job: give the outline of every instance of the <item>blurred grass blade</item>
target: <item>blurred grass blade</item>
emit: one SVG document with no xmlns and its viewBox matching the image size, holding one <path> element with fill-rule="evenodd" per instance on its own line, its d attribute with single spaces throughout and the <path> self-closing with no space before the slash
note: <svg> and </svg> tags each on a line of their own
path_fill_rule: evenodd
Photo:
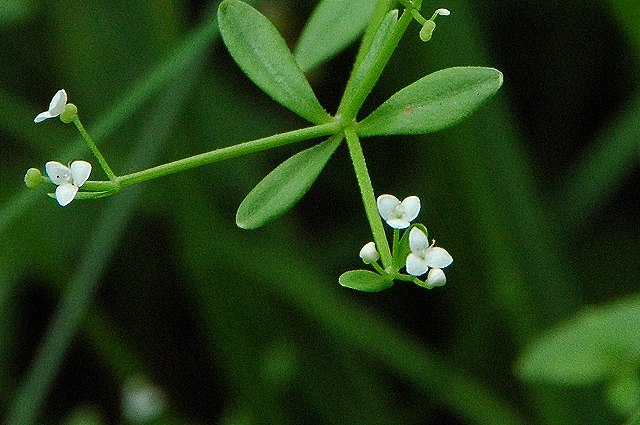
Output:
<svg viewBox="0 0 640 425">
<path fill-rule="evenodd" d="M 231 55 L 246 75 L 259 87 L 281 105 L 311 122 L 317 124 L 327 122 L 330 118 L 319 102 L 305 77 L 283 39 L 269 20 L 251 6 L 236 0 L 224 0 L 218 10 L 218 18 L 221 35 Z"/>
<path fill-rule="evenodd" d="M 358 125 L 358 133 L 362 136 L 411 134 L 422 134 L 442 130 L 460 121 L 473 112 L 494 95 L 502 85 L 503 77 L 501 72 L 493 68 L 475 67 L 455 67 L 441 70 L 428 75 L 401 90 L 392 96 Z"/>
<path fill-rule="evenodd" d="M 178 221 L 183 228 L 184 236 L 185 263 L 194 282 L 201 290 L 200 300 L 209 303 L 218 299 L 210 294 L 218 277 L 212 278 L 210 253 L 215 251 L 216 263 L 223 270 L 233 270 L 235 278 L 244 287 L 251 285 L 251 296 L 267 292 L 291 305 L 315 322 L 330 337 L 343 341 L 359 353 L 394 372 L 421 391 L 422 396 L 449 407 L 469 423 L 484 425 L 521 425 L 525 423 L 512 408 L 474 380 L 469 373 L 452 367 L 450 359 L 444 360 L 399 330 L 396 325 L 348 300 L 331 287 L 332 280 L 317 269 L 318 263 L 299 246 L 300 240 L 293 243 L 284 232 L 278 239 L 266 234 L 256 234 L 250 250 L 252 256 L 269 267 L 238 267 L 238 252 L 247 252 L 246 241 L 229 232 L 227 224 L 216 220 L 220 213 L 204 214 L 200 212 L 211 208 L 210 204 L 202 202 L 192 208 L 181 208 L 176 211 L 182 216 Z M 186 191 L 177 195 L 182 197 L 182 202 L 192 203 L 199 200 Z M 215 333 L 209 332 L 211 344 L 218 348 Z M 205 186 L 190 188 L 197 193 L 207 191 Z M 211 238 L 210 234 L 225 234 L 226 238 Z M 210 322 L 215 318 L 204 318 Z M 210 323 L 206 326 L 217 326 Z"/>
<path fill-rule="evenodd" d="M 619 117 L 602 137 L 593 142 L 589 149 L 577 163 L 574 168 L 566 178 L 560 193 L 559 216 L 564 219 L 563 227 L 574 230 L 586 224 L 591 217 L 595 216 L 613 195 L 615 191 L 640 162 L 640 92 L 628 110 Z"/>
<path fill-rule="evenodd" d="M 6 425 L 30 425 L 36 421 L 45 399 L 83 317 L 91 301 L 103 270 L 115 248 L 136 205 L 139 198 L 140 186 L 118 195 L 104 212 L 88 242 L 83 258 L 71 280 L 70 287 L 57 311 L 32 364 L 19 388 L 8 410 Z M 188 70 L 183 70 L 183 78 L 177 79 L 161 100 L 155 112 L 146 127 L 137 149 L 133 152 L 129 167 L 134 168 L 147 167 L 153 163 L 169 133 L 167 130 L 175 123 L 180 109 L 185 102 L 187 93 L 196 75 L 196 70 L 200 63 L 207 43 L 191 51 Z"/>
<path fill-rule="evenodd" d="M 161 61 L 135 84 L 122 98 L 119 102 L 100 119 L 96 125 L 90 125 L 88 129 L 96 143 L 100 144 L 106 139 L 124 122 L 133 114 L 140 109 L 150 100 L 152 96 L 163 88 L 167 82 L 174 80 L 176 75 L 181 74 L 193 58 L 210 46 L 214 35 L 217 31 L 217 23 L 213 13 L 204 18 L 200 25 L 181 43 L 177 46 Z M 42 199 L 37 192 L 28 189 L 21 185 L 23 189 L 12 197 L 0 210 L 0 234 L 6 231 L 16 218 L 23 214 L 37 201 Z M 64 158 L 71 158 L 79 156 L 85 149 L 83 140 L 78 136 L 71 147 L 51 157 Z M 31 115 L 28 123 L 32 124 Z"/>
<path fill-rule="evenodd" d="M 329 60 L 353 43 L 365 29 L 373 14 L 377 0 L 354 0 L 350 1 L 338 0 L 324 0 L 319 2 L 304 28 L 294 52 L 295 58 L 301 69 L 306 72 Z"/>
<path fill-rule="evenodd" d="M 296 204 L 309 189 L 324 168 L 341 141 L 341 135 L 337 135 L 324 142 L 298 153 L 285 161 L 271 172 L 248 194 L 239 207 L 236 216 L 236 222 L 239 227 L 246 229 L 253 229 L 261 226 L 283 214 Z"/>
</svg>

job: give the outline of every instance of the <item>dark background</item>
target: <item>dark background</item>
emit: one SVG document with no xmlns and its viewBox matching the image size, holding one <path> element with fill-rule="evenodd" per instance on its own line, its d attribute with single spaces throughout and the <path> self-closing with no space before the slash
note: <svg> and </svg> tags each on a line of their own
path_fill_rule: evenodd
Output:
<svg viewBox="0 0 640 425">
<path fill-rule="evenodd" d="M 306 125 L 255 88 L 235 65 L 218 38 L 197 64 L 171 77 L 155 81 L 146 98 L 136 88 L 198 24 L 210 6 L 202 2 L 129 0 L 49 2 L 17 0 L 0 6 L 0 418 L 7 414 L 64 299 L 80 302 L 72 287 L 82 287 L 90 302 L 70 346 L 61 348 L 63 362 L 50 384 L 37 385 L 46 396 L 36 423 L 57 424 L 79 409 L 88 409 L 107 423 L 123 423 L 119 407 L 123 384 L 140 375 L 164 391 L 167 409 L 157 423 L 206 424 L 448 424 L 501 423 L 486 396 L 528 423 L 618 424 L 624 421 L 605 402 L 601 385 L 573 388 L 523 382 L 512 371 L 520 352 L 544 330 L 592 304 L 600 304 L 635 293 L 638 280 L 638 166 L 640 111 L 637 83 L 640 46 L 640 7 L 625 1 L 462 1 L 422 5 L 426 15 L 439 6 L 450 8 L 452 15 L 440 18 L 433 40 L 423 44 L 413 23 L 363 110 L 372 110 L 394 92 L 432 71 L 451 66 L 493 66 L 504 72 L 505 82 L 497 97 L 455 128 L 426 136 L 365 139 L 363 146 L 376 192 L 420 196 L 423 206 L 419 219 L 454 258 L 446 287 L 428 291 L 403 282 L 377 295 L 358 293 L 338 286 L 340 273 L 360 267 L 358 249 L 371 238 L 346 148 L 342 145 L 309 193 L 284 217 L 256 232 L 235 227 L 235 210 L 246 194 L 265 174 L 304 145 L 295 145 L 174 175 L 125 190 L 110 199 L 74 203 L 63 209 L 41 192 L 27 190 L 21 182 L 25 171 L 51 160 L 90 159 L 85 148 L 71 158 L 65 151 L 81 144 L 72 128 L 52 119 L 35 127 L 33 120 L 59 88 L 65 88 L 117 174 Z M 353 46 L 308 76 L 328 112 L 335 112 L 357 48 Z M 313 6 L 313 2 L 269 1 L 258 5 L 293 46 Z M 468 412 L 487 410 L 486 421 Z"/>
</svg>

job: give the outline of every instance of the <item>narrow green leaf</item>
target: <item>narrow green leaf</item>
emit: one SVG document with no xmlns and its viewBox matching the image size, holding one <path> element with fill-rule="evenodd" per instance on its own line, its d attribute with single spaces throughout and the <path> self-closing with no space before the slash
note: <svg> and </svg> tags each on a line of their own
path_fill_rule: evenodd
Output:
<svg viewBox="0 0 640 425">
<path fill-rule="evenodd" d="M 339 278 L 340 285 L 352 289 L 368 292 L 379 292 L 392 286 L 393 282 L 384 278 L 380 275 L 371 271 L 365 270 L 354 270 L 343 273 Z"/>
<path fill-rule="evenodd" d="M 384 44 L 392 34 L 396 26 L 398 19 L 398 10 L 395 9 L 388 12 L 384 19 L 378 28 L 368 51 L 359 64 L 358 64 L 353 76 L 350 80 L 344 97 L 350 96 L 354 88 L 359 87 L 370 71 L 379 55 Z"/>
<path fill-rule="evenodd" d="M 318 5 L 307 22 L 296 47 L 294 55 L 301 69 L 306 72 L 327 61 L 336 55 L 356 40 L 366 27 L 374 12 L 376 0 L 353 0 L 349 1 L 339 0 L 322 0 Z"/>
<path fill-rule="evenodd" d="M 517 373 L 525 380 L 568 385 L 586 385 L 614 377 L 617 372 L 625 368 L 636 369 L 640 364 L 640 298 L 636 297 L 598 307 L 590 308 L 558 326 L 532 343 L 521 357 L 518 364 Z"/>
<path fill-rule="evenodd" d="M 319 102 L 282 37 L 268 19 L 249 5 L 236 0 L 225 0 L 220 5 L 218 12 L 219 27 L 223 40 L 233 58 L 247 76 L 266 93 L 283 106 L 311 122 L 317 124 L 327 122 L 330 118 Z"/>
<path fill-rule="evenodd" d="M 501 72 L 493 68 L 475 67 L 456 67 L 441 70 L 426 76 L 396 93 L 362 121 L 358 124 L 358 134 L 362 136 L 410 134 L 421 134 L 441 130 L 458 122 L 479 108 L 480 105 L 492 97 L 502 85 L 503 77 Z"/>
<path fill-rule="evenodd" d="M 270 173 L 248 194 L 239 207 L 236 216 L 236 222 L 239 227 L 246 229 L 252 229 L 257 228 L 285 213 L 304 195 L 315 181 L 342 139 L 338 136 L 335 136 L 326 141 L 296 154 L 282 163 Z"/>
</svg>

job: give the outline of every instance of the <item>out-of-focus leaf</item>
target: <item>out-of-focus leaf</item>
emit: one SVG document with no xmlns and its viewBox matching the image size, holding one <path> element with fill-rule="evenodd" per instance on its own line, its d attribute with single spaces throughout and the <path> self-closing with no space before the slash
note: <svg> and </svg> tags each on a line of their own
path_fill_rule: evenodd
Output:
<svg viewBox="0 0 640 425">
<path fill-rule="evenodd" d="M 566 385 L 586 385 L 614 377 L 622 369 L 638 367 L 640 362 L 640 299 L 637 297 L 599 307 L 591 308 L 554 328 L 550 332 L 534 341 L 520 358 L 517 371 L 521 378 L 530 381 L 547 382 Z"/>
<path fill-rule="evenodd" d="M 638 407 L 638 400 L 640 400 L 640 378 L 636 370 L 629 370 L 609 382 L 606 391 L 606 397 L 612 409 L 624 416 L 628 416 L 629 414 L 633 413 L 634 409 Z"/>
<path fill-rule="evenodd" d="M 1 3 L 0 12 L 0 28 L 22 22 L 32 15 L 34 8 L 33 0 L 6 0 Z"/>
<path fill-rule="evenodd" d="M 337 0 L 322 0 L 318 5 L 307 22 L 296 47 L 294 55 L 301 69 L 306 72 L 323 63 L 335 56 L 353 42 L 363 32 L 372 16 L 377 0 L 355 0 L 351 1 Z"/>
<path fill-rule="evenodd" d="M 239 227 L 247 229 L 257 228 L 285 213 L 304 195 L 315 181 L 339 144 L 341 140 L 337 135 L 322 143 L 298 153 L 285 161 L 277 167 L 270 173 L 248 194 L 239 207 L 236 216 L 236 222 Z"/>
<path fill-rule="evenodd" d="M 224 41 L 231 55 L 246 75 L 259 87 L 276 101 L 293 112 L 316 124 L 329 121 L 330 117 L 320 104 L 309 84 L 283 39 L 269 20 L 251 6 L 236 0 L 224 0 L 218 10 L 219 28 Z"/>
<path fill-rule="evenodd" d="M 343 286 L 352 289 L 368 292 L 379 292 L 392 286 L 393 282 L 385 279 L 380 275 L 371 271 L 365 270 L 353 270 L 343 273 L 339 278 L 339 283 Z"/>
<path fill-rule="evenodd" d="M 438 131 L 453 125 L 472 113 L 495 94 L 502 84 L 503 77 L 501 72 L 493 68 L 477 67 L 454 67 L 435 72 L 424 77 L 393 95 L 359 124 L 357 133 L 363 136 L 409 134 L 420 134 Z"/>
</svg>

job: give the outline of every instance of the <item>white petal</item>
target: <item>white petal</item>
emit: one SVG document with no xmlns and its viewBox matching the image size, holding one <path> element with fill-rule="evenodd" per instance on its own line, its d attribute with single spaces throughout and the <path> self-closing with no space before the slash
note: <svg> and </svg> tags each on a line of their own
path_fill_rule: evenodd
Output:
<svg viewBox="0 0 640 425">
<path fill-rule="evenodd" d="M 445 249 L 438 247 L 432 247 L 428 248 L 424 254 L 425 261 L 427 262 L 430 267 L 437 268 L 443 268 L 449 266 L 453 261 L 453 259 L 449 253 Z"/>
<path fill-rule="evenodd" d="M 362 260 L 366 263 L 370 263 L 374 262 L 379 258 L 379 254 L 377 250 L 374 242 L 369 242 L 361 249 L 359 254 Z"/>
<path fill-rule="evenodd" d="M 378 210 L 382 218 L 386 221 L 391 218 L 392 214 L 395 210 L 398 205 L 400 205 L 400 201 L 393 195 L 384 194 L 377 197 L 377 204 Z"/>
<path fill-rule="evenodd" d="M 415 254 L 412 253 L 407 256 L 406 262 L 406 270 L 408 274 L 415 276 L 419 276 L 427 272 L 428 268 L 428 263 Z"/>
<path fill-rule="evenodd" d="M 50 114 L 49 111 L 46 111 L 39 114 L 34 118 L 34 122 L 37 123 L 41 122 L 45 120 L 53 117 L 54 116 Z"/>
<path fill-rule="evenodd" d="M 90 175 L 92 166 L 91 164 L 85 161 L 73 161 L 70 166 L 71 170 L 71 175 L 73 179 L 73 183 L 78 187 L 82 186 L 88 179 Z"/>
<path fill-rule="evenodd" d="M 442 16 L 449 16 L 451 12 L 448 9 L 444 8 L 440 8 L 436 10 L 435 13 Z"/>
<path fill-rule="evenodd" d="M 393 218 L 394 219 L 390 219 L 386 220 L 387 224 L 393 228 L 396 229 L 404 229 L 410 226 L 410 222 L 403 219 Z"/>
<path fill-rule="evenodd" d="M 65 206 L 69 204 L 73 200 L 76 195 L 78 191 L 78 187 L 70 183 L 66 183 L 68 184 L 63 184 L 57 187 L 55 192 L 56 198 L 58 202 L 61 206 Z"/>
<path fill-rule="evenodd" d="M 438 268 L 434 268 L 429 271 L 425 284 L 427 287 L 431 287 L 442 286 L 446 283 L 446 278 L 445 274 L 442 270 Z"/>
<path fill-rule="evenodd" d="M 50 103 L 49 109 L 49 113 L 54 117 L 59 115 L 63 112 L 67 102 L 67 96 L 66 91 L 62 89 L 57 92 L 52 99 Z"/>
<path fill-rule="evenodd" d="M 418 216 L 420 209 L 420 199 L 416 196 L 409 196 L 402 201 L 401 205 L 404 212 L 404 219 L 409 222 L 413 220 Z"/>
<path fill-rule="evenodd" d="M 409 236 L 409 245 L 412 253 L 419 255 L 420 254 L 429 247 L 429 244 L 427 236 L 421 229 L 415 227 L 411 229 Z"/>
<path fill-rule="evenodd" d="M 67 167 L 60 163 L 55 161 L 50 161 L 45 164 L 45 169 L 47 174 L 51 180 L 54 184 L 59 185 L 70 183 L 72 178 L 71 175 L 71 170 Z"/>
</svg>

